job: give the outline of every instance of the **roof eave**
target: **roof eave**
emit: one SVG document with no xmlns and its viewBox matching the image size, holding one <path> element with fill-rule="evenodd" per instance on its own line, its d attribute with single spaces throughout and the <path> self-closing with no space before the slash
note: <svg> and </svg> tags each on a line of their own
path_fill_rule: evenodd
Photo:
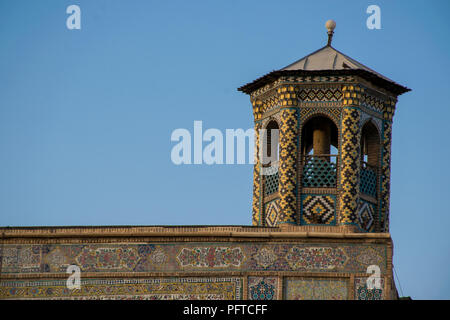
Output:
<svg viewBox="0 0 450 320">
<path fill-rule="evenodd" d="M 249 94 L 269 83 L 276 81 L 280 76 L 303 76 L 338 75 L 357 75 L 397 95 L 397 96 L 412 90 L 408 88 L 391 81 L 382 78 L 375 74 L 365 70 L 359 69 L 350 69 L 348 70 L 279 70 L 273 71 L 237 89 L 239 91 Z"/>
</svg>

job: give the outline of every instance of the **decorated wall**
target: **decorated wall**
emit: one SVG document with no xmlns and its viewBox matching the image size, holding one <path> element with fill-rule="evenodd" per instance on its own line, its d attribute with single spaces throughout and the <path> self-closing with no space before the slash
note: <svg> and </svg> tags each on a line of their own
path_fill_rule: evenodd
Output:
<svg viewBox="0 0 450 320">
<path fill-rule="evenodd" d="M 223 227 L 198 227 L 194 230 L 187 230 L 180 227 L 163 228 L 153 227 L 111 229 L 105 228 L 79 230 L 63 228 L 3 229 L 1 243 L 0 299 L 225 299 L 229 300 L 244 299 L 384 299 L 393 295 L 391 270 L 392 252 L 390 236 L 383 234 L 356 234 L 346 237 L 341 233 L 329 233 L 325 236 L 320 230 L 305 232 L 300 229 L 283 231 L 279 228 Z M 382 288 L 368 290 L 365 279 L 369 276 L 367 269 L 371 264 L 381 268 Z M 69 289 L 66 282 L 69 276 L 66 272 L 69 265 L 79 266 L 81 273 L 81 289 Z"/>
</svg>

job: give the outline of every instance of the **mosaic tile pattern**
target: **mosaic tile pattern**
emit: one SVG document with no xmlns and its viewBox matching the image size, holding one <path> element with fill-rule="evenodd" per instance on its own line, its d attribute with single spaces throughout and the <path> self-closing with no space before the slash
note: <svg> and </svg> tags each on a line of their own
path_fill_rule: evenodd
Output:
<svg viewBox="0 0 450 320">
<path fill-rule="evenodd" d="M 318 224 L 331 225 L 336 225 L 335 204 L 337 198 L 333 195 L 305 195 L 307 194 L 301 196 L 301 225 L 314 225 Z"/>
<path fill-rule="evenodd" d="M 298 110 L 293 108 L 286 108 L 282 110 L 281 117 L 280 140 L 280 156 L 279 179 L 280 206 L 281 208 L 280 223 L 289 223 L 296 224 L 297 190 L 296 191 L 297 179 L 297 157 L 298 123 Z"/>
<path fill-rule="evenodd" d="M 124 271 L 132 271 L 136 266 L 139 259 L 139 254 L 136 248 L 128 248 L 124 247 L 120 248 L 106 247 L 99 247 L 94 249 L 89 247 L 84 247 L 75 259 L 77 265 L 83 266 L 83 270 L 88 271 L 100 270 L 107 271 L 111 270 Z M 51 255 L 56 253 L 61 256 L 56 260 L 61 260 L 64 254 L 58 247 L 49 254 Z M 50 265 L 50 269 L 54 268 L 58 265 Z"/>
<path fill-rule="evenodd" d="M 304 161 L 302 173 L 302 187 L 313 187 L 315 188 L 320 187 L 335 188 L 337 180 L 337 168 L 336 164 L 321 157 L 307 156 Z"/>
<path fill-rule="evenodd" d="M 294 271 L 317 272 L 366 272 L 368 266 L 372 264 L 377 264 L 384 274 L 386 268 L 386 249 L 382 247 L 376 247 L 372 246 L 364 249 L 360 248 L 346 246 L 342 247 L 318 245 L 314 246 L 290 245 L 282 245 L 250 247 L 247 265 L 251 270 L 260 271 Z"/>
<path fill-rule="evenodd" d="M 311 247 L 307 248 L 295 246 L 289 249 L 286 259 L 292 270 L 300 270 L 304 271 L 321 269 L 322 270 L 327 270 L 340 269 L 344 266 L 348 259 L 348 258 L 343 250 L 339 248 L 327 247 Z"/>
<path fill-rule="evenodd" d="M 181 267 L 186 268 L 186 267 L 201 268 L 225 268 L 231 266 L 236 267 L 240 267 L 244 259 L 244 255 L 240 247 L 196 247 L 192 248 L 183 248 L 176 257 Z"/>
<path fill-rule="evenodd" d="M 151 244 L 145 243 L 119 244 L 63 244 L 21 245 L 5 244 L 3 249 L 2 264 L 2 274 L 13 274 L 22 273 L 29 274 L 48 273 L 52 272 L 65 274 L 68 265 L 78 265 L 82 272 L 179 272 L 188 270 L 214 273 L 218 271 L 300 271 L 323 272 L 366 272 L 367 267 L 372 264 L 378 264 L 384 274 L 386 268 L 387 250 L 384 244 L 345 244 L 335 245 L 292 243 L 255 243 L 251 242 L 219 243 L 167 243 Z"/>
<path fill-rule="evenodd" d="M 297 94 L 301 101 L 338 101 L 341 99 L 342 95 L 341 89 L 336 87 L 331 87 L 327 88 L 305 88 L 298 90 Z"/>
<path fill-rule="evenodd" d="M 372 95 L 368 94 L 364 94 L 362 95 L 361 96 L 361 105 L 379 113 L 383 111 L 384 103 L 382 100 Z"/>
<path fill-rule="evenodd" d="M 248 300 L 277 300 L 278 284 L 278 278 L 274 277 L 248 277 Z"/>
<path fill-rule="evenodd" d="M 263 111 L 264 113 L 272 110 L 280 106 L 280 102 L 278 96 L 276 95 L 274 95 L 264 101 L 263 106 Z"/>
<path fill-rule="evenodd" d="M 365 278 L 355 278 L 354 286 L 355 290 L 354 294 L 355 300 L 384 300 L 385 298 L 384 292 L 385 282 L 384 278 L 380 278 L 380 287 L 382 288 L 376 289 L 377 288 L 369 289 L 367 287 L 367 277 L 363 277 Z"/>
<path fill-rule="evenodd" d="M 369 202 L 360 199 L 359 204 L 358 215 L 358 219 L 359 225 L 361 229 L 367 232 L 369 232 L 373 231 L 375 223 L 374 224 L 375 218 L 375 205 Z"/>
<path fill-rule="evenodd" d="M 290 300 L 344 300 L 348 299 L 348 283 L 346 280 L 326 279 L 299 279 L 291 278 L 286 280 L 284 289 L 285 299 Z"/>
<path fill-rule="evenodd" d="M 81 285 L 80 289 L 71 290 L 66 287 L 66 280 L 13 281 L 2 280 L 0 284 L 0 299 L 61 299 L 100 300 L 104 299 L 113 300 L 141 299 L 146 300 L 231 300 L 242 299 L 242 284 L 243 282 L 241 278 L 150 278 L 148 279 L 123 279 L 119 280 L 113 279 L 81 279 Z"/>
<path fill-rule="evenodd" d="M 383 232 L 388 232 L 389 230 L 388 220 L 389 214 L 390 190 L 390 173 L 391 151 L 391 143 L 392 123 L 389 121 L 383 121 L 383 141 L 382 166 L 381 199 L 382 203 L 381 208 L 381 227 Z"/>
<path fill-rule="evenodd" d="M 342 189 L 340 197 L 340 224 L 353 224 L 357 222 L 356 216 L 357 212 L 357 206 L 359 194 L 359 179 L 360 143 L 359 110 L 355 108 L 346 108 L 348 107 L 342 109 L 342 131 L 341 154 L 341 160 L 340 183 Z"/>
<path fill-rule="evenodd" d="M 315 107 L 303 107 L 301 108 L 300 109 L 300 119 L 301 123 L 305 123 L 312 117 L 316 115 L 325 115 L 331 118 L 339 129 L 341 112 L 341 108 L 335 107 L 319 107 L 321 108 Z"/>
<path fill-rule="evenodd" d="M 279 200 L 280 199 L 276 199 L 276 200 L 271 201 L 265 205 L 265 222 L 267 226 L 276 226 L 279 220 L 280 211 Z"/>
<path fill-rule="evenodd" d="M 260 136 L 261 122 L 255 122 L 255 147 L 254 145 L 255 151 L 254 157 L 253 180 L 253 186 L 252 209 L 252 225 L 256 226 L 258 225 L 262 225 L 261 216 L 261 188 L 260 163 L 259 154 Z"/>
<path fill-rule="evenodd" d="M 371 265 L 375 265 L 379 266 L 382 273 L 383 273 L 386 268 L 386 261 L 379 252 L 376 252 L 374 248 L 365 248 L 367 249 L 361 252 L 356 255 L 356 262 L 360 264 L 361 265 L 365 265 L 367 271 L 367 267 Z"/>
<path fill-rule="evenodd" d="M 280 79 L 283 81 L 289 82 L 310 83 L 336 82 L 353 82 L 356 80 L 355 76 L 351 75 L 337 76 L 324 76 L 320 75 L 322 76 L 284 76 Z"/>
<path fill-rule="evenodd" d="M 278 192 L 279 182 L 278 171 L 273 174 L 266 174 L 264 177 L 264 194 L 265 196 L 273 194 Z"/>
<path fill-rule="evenodd" d="M 376 198 L 377 194 L 377 189 L 376 191 L 377 183 L 377 173 L 375 169 L 368 167 L 364 168 L 360 168 L 360 192 L 364 194 L 366 194 L 374 198 Z"/>
<path fill-rule="evenodd" d="M 325 82 L 330 83 L 328 82 L 342 83 L 355 82 L 357 79 L 353 76 L 324 76 L 284 76 L 270 84 L 256 90 L 250 93 L 250 97 L 253 99 L 271 90 L 276 86 L 280 84 L 287 83 L 291 84 L 295 82 L 302 84 L 314 84 L 321 85 Z"/>
</svg>

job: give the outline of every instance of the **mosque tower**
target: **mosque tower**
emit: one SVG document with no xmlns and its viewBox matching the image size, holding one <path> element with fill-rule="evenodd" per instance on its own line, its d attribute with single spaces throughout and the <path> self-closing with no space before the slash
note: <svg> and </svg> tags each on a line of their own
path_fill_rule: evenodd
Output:
<svg viewBox="0 0 450 320">
<path fill-rule="evenodd" d="M 332 19 L 325 23 L 328 31 L 328 42 L 324 47 L 279 70 L 273 71 L 237 89 L 249 95 L 253 107 L 256 151 L 257 156 L 254 167 L 253 184 L 252 224 L 256 226 L 278 226 L 286 224 L 300 226 L 333 226 L 344 232 L 389 232 L 389 211 L 392 122 L 398 96 L 410 90 L 367 67 L 332 47 L 332 39 L 336 24 Z"/>
</svg>

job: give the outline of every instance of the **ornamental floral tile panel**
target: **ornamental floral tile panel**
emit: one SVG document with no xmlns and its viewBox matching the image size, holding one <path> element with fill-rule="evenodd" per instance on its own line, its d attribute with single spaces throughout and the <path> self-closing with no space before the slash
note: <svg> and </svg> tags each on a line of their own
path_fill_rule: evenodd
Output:
<svg viewBox="0 0 450 320">
<path fill-rule="evenodd" d="M 274 277 L 248 277 L 248 300 L 276 300 L 278 291 L 278 278 Z"/>
<path fill-rule="evenodd" d="M 346 300 L 348 297 L 348 280 L 326 279 L 303 279 L 289 278 L 285 280 L 284 290 L 285 294 L 284 299 L 291 300 Z"/>
<path fill-rule="evenodd" d="M 239 268 L 244 259 L 244 255 L 240 247 L 203 247 L 186 248 L 183 248 L 176 257 L 181 267 L 206 268 L 217 268 L 233 266 Z"/>
<path fill-rule="evenodd" d="M 327 245 L 321 244 L 275 244 L 271 245 L 259 244 L 249 246 L 246 251 L 248 255 L 246 265 L 248 270 L 267 271 L 290 271 L 325 272 L 365 272 L 368 266 L 374 264 L 379 266 L 382 273 L 386 271 L 386 246 L 373 244 L 367 245 L 335 245 L 331 244 Z"/>
<path fill-rule="evenodd" d="M 99 247 L 94 249 L 86 246 L 82 250 L 79 255 L 75 258 L 77 265 L 83 266 L 83 271 L 107 271 L 111 270 L 122 271 L 132 271 L 136 266 L 139 259 L 139 255 L 135 247 L 130 247 Z"/>
<path fill-rule="evenodd" d="M 62 299 L 101 300 L 105 299 L 112 300 L 126 300 L 130 299 L 153 300 L 233 300 L 242 299 L 242 284 L 243 282 L 241 278 L 212 278 L 161 278 L 139 279 L 81 279 L 81 284 L 80 289 L 68 289 L 66 285 L 66 280 L 13 281 L 2 280 L 0 284 L 0 299 L 16 299 L 20 298 L 33 299 Z"/>
<path fill-rule="evenodd" d="M 378 265 L 382 273 L 386 272 L 387 246 L 383 244 L 350 244 L 340 243 L 336 244 L 312 243 L 265 243 L 243 242 L 191 243 L 182 242 L 178 243 L 154 243 L 80 244 L 42 244 L 32 245 L 22 244 L 18 245 L 10 244 L 5 244 L 1 258 L 2 274 L 35 273 L 65 273 L 69 265 L 78 265 L 82 272 L 169 272 L 196 271 L 206 272 L 227 271 L 293 271 L 316 272 L 342 272 L 365 273 L 368 265 Z"/>
<path fill-rule="evenodd" d="M 348 259 L 344 252 L 341 248 L 325 247 L 304 247 L 292 246 L 289 250 L 286 256 L 288 262 L 292 270 L 299 270 L 304 271 L 321 269 L 322 270 L 340 269 L 344 266 Z"/>
</svg>

